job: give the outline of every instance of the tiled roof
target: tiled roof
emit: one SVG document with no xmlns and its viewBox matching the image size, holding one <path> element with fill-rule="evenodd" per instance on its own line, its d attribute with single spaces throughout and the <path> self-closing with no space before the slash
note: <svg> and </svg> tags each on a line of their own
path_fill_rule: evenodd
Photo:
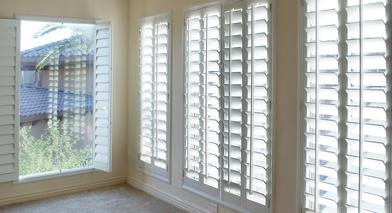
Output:
<svg viewBox="0 0 392 213">
<path fill-rule="evenodd" d="M 21 94 L 20 99 L 20 114 L 22 119 L 31 119 L 35 117 L 38 117 L 46 115 L 49 113 L 49 92 L 47 88 L 34 87 L 22 86 L 20 93 Z M 75 100 L 80 98 L 80 96 L 76 94 L 62 91 L 57 92 L 57 112 L 61 113 L 65 111 L 73 113 L 78 108 L 74 106 L 72 107 L 64 107 L 64 99 L 70 100 L 70 103 L 77 103 Z M 92 111 L 93 101 L 92 96 L 88 95 L 82 95 L 82 99 L 85 99 L 85 103 L 82 103 L 82 107 L 86 111 Z"/>
<path fill-rule="evenodd" d="M 59 47 L 64 46 L 68 41 L 69 43 L 70 39 L 66 39 L 58 41 L 39 46 L 31 49 L 25 50 L 21 52 L 21 56 L 27 58 L 32 58 L 45 56 L 48 52 L 49 51 L 55 47 Z M 61 51 L 60 56 L 66 56 L 64 57 L 85 55 L 85 52 L 80 50 L 80 48 L 71 48 L 63 51 Z M 89 54 L 93 54 L 93 50 L 89 50 Z"/>
</svg>

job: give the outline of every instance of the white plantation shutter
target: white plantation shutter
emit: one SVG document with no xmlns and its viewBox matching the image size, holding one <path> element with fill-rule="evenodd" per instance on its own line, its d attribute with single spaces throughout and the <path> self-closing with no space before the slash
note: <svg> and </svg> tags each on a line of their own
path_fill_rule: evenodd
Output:
<svg viewBox="0 0 392 213">
<path fill-rule="evenodd" d="M 271 137 L 270 130 L 270 100 L 271 95 L 270 76 L 270 26 L 269 22 L 270 4 L 266 1 L 253 1 L 252 5 L 243 2 L 225 7 L 224 12 L 224 41 L 223 71 L 224 83 L 224 118 L 223 191 L 223 200 L 245 206 L 251 206 L 251 210 L 257 208 L 266 211 L 268 187 L 270 173 L 269 164 L 269 149 Z"/>
<path fill-rule="evenodd" d="M 20 71 L 19 58 L 20 22 L 12 20 L 0 20 L 0 183 L 15 180 L 18 178 L 18 160 L 19 116 L 19 109 L 18 105 L 19 101 L 19 95 L 18 76 Z"/>
<path fill-rule="evenodd" d="M 220 182 L 220 116 L 220 96 L 220 36 L 220 11 L 219 7 L 212 7 L 195 11 L 188 14 L 185 23 L 185 84 L 186 92 L 185 97 L 186 101 L 185 106 L 185 156 L 185 185 L 204 191 L 211 195 L 218 196 L 219 192 L 218 190 Z"/>
<path fill-rule="evenodd" d="M 170 42 L 169 15 L 165 14 L 158 16 L 150 17 L 143 19 L 140 29 L 139 42 L 140 43 L 139 52 L 140 92 L 140 123 L 140 150 L 139 157 L 143 167 L 146 171 L 165 179 L 169 179 L 169 164 L 170 160 L 169 145 L 170 136 L 169 131 L 169 102 L 170 58 L 169 54 Z"/>
<path fill-rule="evenodd" d="M 111 171 L 111 111 L 112 89 L 112 50 L 111 29 L 110 24 L 103 23 L 103 24 L 96 24 L 95 43 L 95 59 L 94 64 L 95 68 L 94 104 L 94 129 L 93 154 L 94 168 L 105 171 Z"/>
<path fill-rule="evenodd" d="M 185 26 L 185 77 L 186 81 L 185 108 L 186 135 L 184 183 L 186 187 L 193 189 L 208 195 L 213 195 L 223 202 L 238 209 L 245 209 L 264 212 L 268 211 L 268 202 L 270 190 L 270 173 L 271 113 L 270 102 L 271 98 L 270 45 L 270 3 L 266 1 L 243 1 L 233 4 L 223 4 L 222 16 L 216 7 L 194 11 L 187 16 Z"/>
<path fill-rule="evenodd" d="M 306 0 L 305 13 L 305 30 L 306 34 L 305 45 L 305 109 L 304 132 L 305 154 L 305 192 L 304 209 L 308 212 L 390 212 L 390 180 L 391 166 L 390 162 L 391 150 L 391 73 L 391 22 L 391 0 Z"/>
</svg>

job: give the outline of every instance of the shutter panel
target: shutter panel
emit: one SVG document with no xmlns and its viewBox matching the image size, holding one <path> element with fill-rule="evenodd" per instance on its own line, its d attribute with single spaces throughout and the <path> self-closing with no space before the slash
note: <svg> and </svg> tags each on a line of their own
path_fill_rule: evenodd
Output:
<svg viewBox="0 0 392 213">
<path fill-rule="evenodd" d="M 306 112 L 305 117 L 305 134 L 306 144 L 305 148 L 306 158 L 305 162 L 306 182 L 306 187 L 305 196 L 307 208 L 314 209 L 314 202 L 318 203 L 316 212 L 336 212 L 338 199 L 337 193 L 338 179 L 338 132 L 339 83 L 338 79 L 339 71 L 339 50 L 338 45 L 339 39 L 338 26 L 339 28 L 338 15 L 338 0 L 329 1 L 329 2 L 317 0 L 307 0 L 306 25 L 306 30 L 307 34 L 306 43 L 306 51 L 305 94 L 306 98 L 305 103 Z M 319 1 L 317 5 L 315 1 Z"/>
<path fill-rule="evenodd" d="M 391 4 L 390 0 L 346 0 L 338 1 L 306 0 L 306 19 L 305 98 L 305 194 L 304 208 L 310 212 L 390 212 L 390 152 L 391 134 L 390 95 L 391 91 L 390 60 L 391 49 L 390 39 L 391 25 L 390 14 Z"/>
<path fill-rule="evenodd" d="M 345 73 L 348 83 L 346 88 L 348 93 L 347 102 L 347 169 L 346 173 L 347 179 L 346 189 L 347 193 L 346 207 L 350 211 L 357 211 L 384 212 L 391 208 L 388 204 L 390 191 L 387 184 L 390 173 L 390 164 L 388 165 L 390 149 L 391 138 L 387 138 L 387 128 L 391 121 L 387 116 L 388 106 L 386 93 L 392 88 L 387 85 L 387 76 L 391 77 L 387 65 L 387 29 L 392 27 L 386 25 L 391 9 L 389 0 L 368 0 L 364 1 L 352 0 L 347 2 L 346 8 L 347 14 L 347 35 L 346 39 L 347 47 L 347 72 Z M 389 43 L 389 52 L 391 47 Z"/>
<path fill-rule="evenodd" d="M 169 52 L 170 44 L 169 15 L 165 14 L 163 15 L 145 18 L 142 22 L 140 29 L 140 54 L 139 58 L 140 82 L 140 102 L 141 116 L 140 120 L 141 124 L 140 129 L 140 158 L 142 165 L 147 171 L 167 180 L 169 177 L 169 167 L 170 157 L 169 142 L 170 138 L 169 129 L 169 113 L 170 109 L 169 104 L 170 59 Z"/>
<path fill-rule="evenodd" d="M 271 137 L 271 104 L 272 90 L 271 83 L 272 79 L 271 66 L 271 39 L 270 4 L 267 2 L 258 1 L 249 6 L 246 11 L 248 14 L 248 35 L 247 33 L 248 46 L 247 51 L 248 55 L 247 92 L 247 124 L 247 134 L 245 175 L 246 185 L 246 196 L 247 200 L 266 206 L 268 197 L 271 192 L 269 188 L 271 173 L 270 164 L 271 160 L 270 151 L 270 147 L 272 142 Z"/>
<path fill-rule="evenodd" d="M 111 171 L 111 113 L 112 83 L 112 42 L 111 38 L 112 34 L 110 24 L 103 23 L 96 25 L 95 59 L 94 63 L 95 69 L 95 76 L 94 113 L 94 139 L 93 152 L 94 168 L 105 171 Z"/>
<path fill-rule="evenodd" d="M 18 76 L 20 72 L 19 52 L 20 30 L 20 22 L 12 20 L 0 20 L 0 183 L 16 180 L 18 179 L 18 149 L 19 127 L 19 110 L 18 106 L 19 100 L 19 95 Z"/>
<path fill-rule="evenodd" d="M 224 64 L 223 68 L 224 82 L 224 131 L 223 178 L 223 199 L 231 203 L 237 203 L 247 208 L 267 210 L 268 185 L 270 173 L 269 165 L 270 131 L 270 100 L 271 94 L 270 81 L 271 77 L 270 68 L 270 44 L 269 3 L 264 1 L 254 1 L 250 4 L 245 2 L 228 5 L 224 10 Z"/>
<path fill-rule="evenodd" d="M 220 106 L 220 56 L 220 10 L 216 6 L 192 12 L 187 16 L 185 23 L 185 84 L 186 91 L 185 98 L 185 142 L 185 158 L 186 163 L 185 168 L 185 185 L 198 189 L 211 195 L 218 196 L 218 189 L 220 182 L 220 119 L 221 115 Z"/>
<path fill-rule="evenodd" d="M 194 11 L 187 16 L 185 24 L 185 77 L 186 81 L 185 108 L 185 130 L 186 134 L 184 183 L 187 187 L 212 196 L 236 209 L 268 212 L 268 207 L 270 167 L 270 148 L 271 138 L 270 129 L 271 115 L 270 100 L 271 96 L 270 47 L 270 3 L 265 1 L 243 1 L 232 4 L 223 4 L 223 17 L 219 13 L 219 9 L 211 8 Z"/>
</svg>

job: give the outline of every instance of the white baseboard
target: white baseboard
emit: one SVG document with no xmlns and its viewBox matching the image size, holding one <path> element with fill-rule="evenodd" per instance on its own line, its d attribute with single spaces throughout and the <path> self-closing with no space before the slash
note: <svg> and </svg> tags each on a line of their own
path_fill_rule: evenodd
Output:
<svg viewBox="0 0 392 213">
<path fill-rule="evenodd" d="M 108 179 L 100 181 L 95 181 L 85 184 L 76 184 L 69 186 L 63 187 L 59 187 L 37 191 L 36 192 L 20 194 L 0 199 L 0 206 L 3 206 L 18 203 L 36 200 L 50 197 L 73 193 L 88 190 L 94 189 L 102 187 L 114 185 L 118 184 L 127 183 L 127 178 L 125 177 L 116 178 Z"/>
<path fill-rule="evenodd" d="M 207 210 L 198 206 L 196 206 L 192 204 L 177 197 L 167 193 L 155 187 L 145 183 L 139 180 L 137 180 L 133 178 L 128 177 L 127 182 L 131 186 L 143 191 L 166 202 L 171 204 L 188 212 L 195 213 L 207 213 L 211 212 Z"/>
</svg>

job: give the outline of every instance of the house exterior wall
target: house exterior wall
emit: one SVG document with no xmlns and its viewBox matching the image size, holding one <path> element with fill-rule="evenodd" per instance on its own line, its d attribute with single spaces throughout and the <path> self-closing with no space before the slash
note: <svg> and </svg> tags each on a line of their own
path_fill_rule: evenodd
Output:
<svg viewBox="0 0 392 213">
<path fill-rule="evenodd" d="M 44 88 L 48 88 L 49 84 L 49 71 L 44 69 L 44 70 L 39 71 L 37 74 L 35 70 L 21 70 L 22 73 L 20 83 L 22 85 L 32 85 L 30 82 L 35 81 L 35 85 L 34 83 L 33 86 L 43 87 Z M 89 60 L 87 64 L 87 72 L 86 93 L 90 95 L 94 94 L 93 93 L 94 85 L 94 69 L 93 58 L 89 56 Z M 59 72 L 59 90 L 64 90 L 64 67 L 61 63 L 60 65 Z M 23 57 L 22 60 L 23 62 Z"/>
<path fill-rule="evenodd" d="M 91 188 L 114 183 L 125 182 L 127 174 L 127 145 L 126 141 L 127 121 L 127 75 L 128 33 L 127 29 L 128 25 L 128 0 L 38 0 L 0 0 L 0 18 L 5 19 L 13 19 L 17 16 L 36 16 L 59 17 L 94 20 L 103 20 L 110 21 L 112 25 L 113 35 L 113 112 L 112 157 L 112 172 L 108 173 L 96 171 L 82 174 L 24 183 L 6 183 L 0 184 L 0 205 L 40 198 L 73 191 Z"/>
</svg>

